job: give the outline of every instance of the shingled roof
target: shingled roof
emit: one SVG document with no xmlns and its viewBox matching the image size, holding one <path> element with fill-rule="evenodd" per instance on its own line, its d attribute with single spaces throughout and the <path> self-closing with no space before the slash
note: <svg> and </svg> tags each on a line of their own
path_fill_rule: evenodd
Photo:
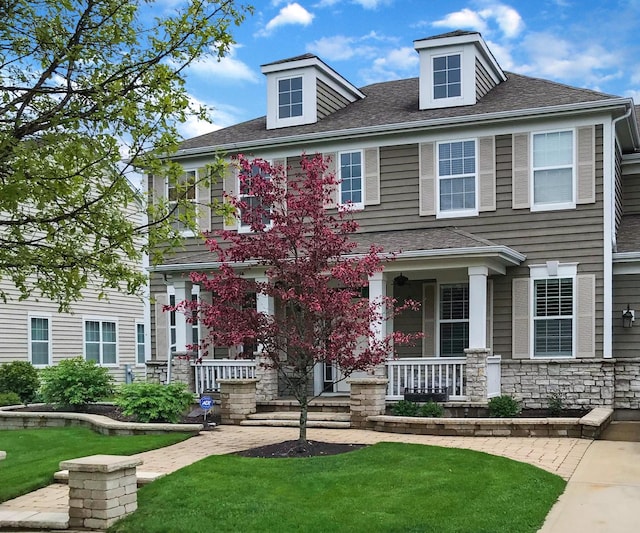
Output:
<svg viewBox="0 0 640 533">
<path fill-rule="evenodd" d="M 586 89 L 573 87 L 555 82 L 506 72 L 508 79 L 491 90 L 476 105 L 419 110 L 419 79 L 413 78 L 379 83 L 360 88 L 367 97 L 355 102 L 313 124 L 266 130 L 266 116 L 258 118 L 186 140 L 179 147 L 184 150 L 263 141 L 267 144 L 279 138 L 309 134 L 398 124 L 440 119 L 463 117 L 480 117 L 486 114 L 602 101 L 617 97 Z"/>
</svg>

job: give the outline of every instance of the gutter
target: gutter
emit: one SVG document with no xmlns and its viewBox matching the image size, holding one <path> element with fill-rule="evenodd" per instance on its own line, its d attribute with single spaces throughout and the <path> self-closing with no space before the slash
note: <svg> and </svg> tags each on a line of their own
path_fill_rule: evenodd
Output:
<svg viewBox="0 0 640 533">
<path fill-rule="evenodd" d="M 281 137 L 269 138 L 201 147 L 179 150 L 172 156 L 173 159 L 209 153 L 213 151 L 233 151 L 261 147 L 272 147 L 290 144 L 316 142 L 331 140 L 350 139 L 355 136 L 372 136 L 384 133 L 408 133 L 418 130 L 433 127 L 444 127 L 449 128 L 461 125 L 484 124 L 490 121 L 506 121 L 538 116 L 542 117 L 559 113 L 580 112 L 591 110 L 596 111 L 623 106 L 627 107 L 633 101 L 629 98 L 615 98 L 577 104 L 566 104 L 541 108 L 534 108 L 476 115 L 467 115 L 459 117 L 450 117 L 392 124 L 387 124 L 321 132 L 317 132 Z"/>
</svg>

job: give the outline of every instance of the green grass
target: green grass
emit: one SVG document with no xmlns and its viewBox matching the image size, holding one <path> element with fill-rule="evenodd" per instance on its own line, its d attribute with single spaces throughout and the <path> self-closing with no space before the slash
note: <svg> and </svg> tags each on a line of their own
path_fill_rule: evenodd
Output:
<svg viewBox="0 0 640 533">
<path fill-rule="evenodd" d="M 7 452 L 6 460 L 0 462 L 0 502 L 16 497 L 52 483 L 54 473 L 59 470 L 59 461 L 97 454 L 129 455 L 169 445 L 184 440 L 187 436 L 179 434 L 119 436 L 107 436 L 96 433 L 86 428 L 45 428 L 29 430 L 0 430 L 0 449 Z"/>
<path fill-rule="evenodd" d="M 395 443 L 381 443 L 373 446 L 342 455 L 297 459 L 258 459 L 233 456 L 211 456 L 140 489 L 138 496 L 138 511 L 112 527 L 109 533 L 202 532 L 277 533 L 352 532 L 522 533 L 537 532 L 553 503 L 565 488 L 565 480 L 530 465 L 474 451 Z"/>
</svg>

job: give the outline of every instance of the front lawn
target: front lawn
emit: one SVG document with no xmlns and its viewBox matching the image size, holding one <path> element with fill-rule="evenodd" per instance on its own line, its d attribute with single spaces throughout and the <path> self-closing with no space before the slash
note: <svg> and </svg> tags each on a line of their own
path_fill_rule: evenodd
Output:
<svg viewBox="0 0 640 533">
<path fill-rule="evenodd" d="M 0 449 L 7 452 L 6 460 L 0 462 L 0 502 L 16 497 L 47 485 L 53 483 L 53 474 L 58 471 L 60 461 L 98 454 L 129 455 L 173 444 L 189 437 L 183 434 L 118 436 L 105 436 L 86 428 L 50 428 L 23 430 L 0 430 Z"/>
<path fill-rule="evenodd" d="M 350 532 L 518 533 L 537 532 L 553 504 L 564 489 L 565 481 L 559 477 L 530 465 L 474 451 L 395 443 L 382 443 L 342 455 L 291 459 L 261 459 L 232 456 L 211 456 L 140 489 L 138 496 L 138 511 L 112 527 L 110 533 L 144 533 L 183 531 L 208 533 L 212 531 L 249 533 L 258 532 L 278 533 Z"/>
</svg>

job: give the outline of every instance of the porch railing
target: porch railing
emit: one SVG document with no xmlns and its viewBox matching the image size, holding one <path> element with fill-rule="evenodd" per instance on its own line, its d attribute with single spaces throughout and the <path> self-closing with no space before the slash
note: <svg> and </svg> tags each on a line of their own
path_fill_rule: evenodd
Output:
<svg viewBox="0 0 640 533">
<path fill-rule="evenodd" d="M 501 356 L 499 355 L 487 356 L 487 397 L 490 398 L 500 396 L 501 392 Z"/>
<path fill-rule="evenodd" d="M 195 375 L 195 388 L 197 394 L 201 394 L 205 391 L 210 391 L 219 392 L 218 379 L 251 379 L 256 377 L 256 365 L 255 360 L 218 359 L 214 360 L 204 360 L 199 363 L 192 363 Z"/>
<path fill-rule="evenodd" d="M 440 389 L 444 387 L 448 388 L 449 397 L 451 400 L 464 399 L 466 393 L 465 372 L 466 359 L 462 357 L 458 358 L 446 357 L 448 358 L 405 358 L 393 360 L 388 360 L 386 364 L 387 368 L 388 386 L 386 400 L 402 400 L 405 389 Z"/>
</svg>

